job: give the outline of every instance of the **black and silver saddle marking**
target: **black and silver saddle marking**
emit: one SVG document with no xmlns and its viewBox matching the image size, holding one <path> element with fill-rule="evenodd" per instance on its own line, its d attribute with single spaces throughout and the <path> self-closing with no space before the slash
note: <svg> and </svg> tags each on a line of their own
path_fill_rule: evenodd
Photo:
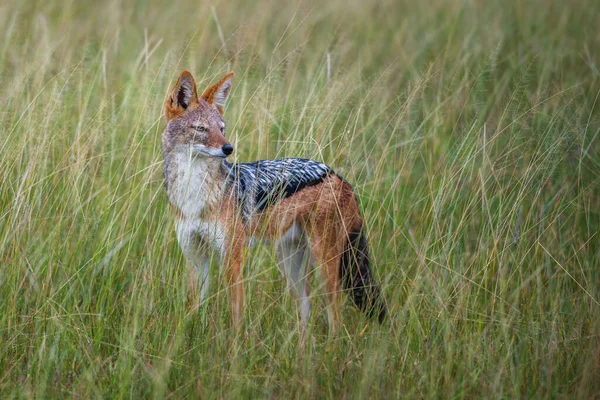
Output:
<svg viewBox="0 0 600 400">
<path fill-rule="evenodd" d="M 312 160 L 295 158 L 286 158 L 274 160 L 263 160 L 250 163 L 243 163 L 231 164 L 227 163 L 230 169 L 228 180 L 229 184 L 233 186 L 233 192 L 242 211 L 242 216 L 246 222 L 253 213 L 262 212 L 275 203 L 296 193 L 304 188 L 321 183 L 328 176 L 335 172 L 326 165 Z"/>
</svg>

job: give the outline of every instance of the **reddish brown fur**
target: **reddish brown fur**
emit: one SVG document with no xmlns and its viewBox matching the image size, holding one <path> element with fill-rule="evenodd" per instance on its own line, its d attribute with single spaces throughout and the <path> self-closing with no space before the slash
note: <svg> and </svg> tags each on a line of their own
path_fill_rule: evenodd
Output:
<svg viewBox="0 0 600 400">
<path fill-rule="evenodd" d="M 246 240 L 246 236 L 244 227 L 237 215 L 237 207 L 231 195 L 220 204 L 217 211 L 214 215 L 218 217 L 227 234 L 224 252 L 225 253 L 224 266 L 228 292 L 231 306 L 232 325 L 239 328 L 240 323 L 243 319 L 244 295 L 242 270 L 244 246 Z"/>
<path fill-rule="evenodd" d="M 228 80 L 233 77 L 234 73 L 230 72 L 224 76 L 219 82 L 212 86 L 206 89 L 201 96 L 201 98 L 205 99 L 209 105 L 213 106 L 215 103 L 215 96 L 223 84 Z M 223 107 L 217 104 L 216 107 L 220 114 L 222 115 L 224 111 Z"/>
<path fill-rule="evenodd" d="M 230 199 L 224 202 L 220 210 L 221 220 L 226 224 L 229 235 L 225 266 L 228 273 L 228 287 L 238 285 L 233 294 L 233 306 L 235 320 L 241 316 L 243 305 L 243 289 L 241 285 L 241 271 L 243 252 L 243 245 L 249 237 L 257 237 L 275 240 L 287 231 L 295 223 L 299 223 L 305 230 L 309 239 L 311 255 L 321 273 L 325 286 L 329 309 L 331 332 L 336 332 L 339 327 L 339 293 L 340 277 L 339 273 L 340 259 L 348 238 L 348 233 L 362 222 L 354 195 L 349 185 L 336 176 L 330 176 L 318 185 L 308 187 L 285 199 L 263 213 L 255 216 L 246 227 L 241 222 L 235 202 Z"/>
<path fill-rule="evenodd" d="M 165 103 L 165 116 L 168 121 L 181 116 L 188 110 L 197 108 L 198 104 L 198 99 L 196 86 L 195 81 L 192 75 L 189 71 L 183 71 L 174 87 L 167 98 L 167 100 Z M 193 99 L 187 109 L 180 106 L 177 101 L 177 89 L 181 86 L 182 82 L 186 80 L 190 82 L 191 87 L 193 91 Z"/>
</svg>

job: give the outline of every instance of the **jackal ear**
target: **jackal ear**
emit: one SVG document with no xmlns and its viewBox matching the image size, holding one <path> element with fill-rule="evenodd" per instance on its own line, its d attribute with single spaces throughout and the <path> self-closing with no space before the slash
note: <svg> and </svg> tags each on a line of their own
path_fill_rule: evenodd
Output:
<svg viewBox="0 0 600 400">
<path fill-rule="evenodd" d="M 198 99 L 196 85 L 195 81 L 191 73 L 187 71 L 183 71 L 180 76 L 175 86 L 167 98 L 165 105 L 165 117 L 167 121 L 182 115 L 190 106 L 198 103 Z"/>
<path fill-rule="evenodd" d="M 232 84 L 233 72 L 228 72 L 219 82 L 205 90 L 201 97 L 206 100 L 209 105 L 216 107 L 220 114 L 223 114 L 225 104 L 226 100 L 230 93 Z"/>
</svg>

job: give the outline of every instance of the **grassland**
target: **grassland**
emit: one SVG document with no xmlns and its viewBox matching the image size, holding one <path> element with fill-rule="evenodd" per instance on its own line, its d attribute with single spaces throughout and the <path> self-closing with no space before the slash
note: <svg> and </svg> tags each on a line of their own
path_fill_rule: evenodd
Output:
<svg viewBox="0 0 600 400">
<path fill-rule="evenodd" d="M 271 397 L 275 398 L 478 397 L 594 397 L 600 394 L 600 104 L 600 36 L 597 29 L 600 3 L 591 0 L 557 1 L 362 1 L 246 2 L 158 1 L 56 2 L 7 0 L 0 5 L 0 398 L 160 398 Z M 247 295 L 246 333 L 237 338 L 230 329 L 224 284 L 216 262 L 210 299 L 199 307 L 189 290 L 186 267 L 175 238 L 162 183 L 162 103 L 181 70 L 193 70 L 201 89 L 232 69 L 237 74 L 225 116 L 237 161 L 286 156 L 310 157 L 327 163 L 353 183 L 366 218 L 375 267 L 393 316 L 381 327 L 346 306 L 343 330 L 337 338 L 329 340 L 321 291 L 315 290 L 310 342 L 305 349 L 299 349 L 296 308 L 276 267 L 273 248 L 251 249 L 244 272 Z"/>
</svg>

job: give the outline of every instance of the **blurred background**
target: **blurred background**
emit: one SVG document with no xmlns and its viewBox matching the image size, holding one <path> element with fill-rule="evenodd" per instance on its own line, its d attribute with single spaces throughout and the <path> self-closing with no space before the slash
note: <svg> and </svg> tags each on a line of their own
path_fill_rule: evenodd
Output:
<svg viewBox="0 0 600 400">
<path fill-rule="evenodd" d="M 556 1 L 286 1 L 7 1 L 0 3 L 0 396 L 4 398 L 61 397 L 336 397 L 594 397 L 600 393 L 600 165 L 598 97 L 600 90 L 598 63 L 600 5 L 590 0 Z M 325 162 L 354 185 L 365 217 L 375 271 L 387 299 L 392 318 L 380 327 L 346 305 L 342 333 L 335 339 L 329 339 L 319 280 L 314 278 L 311 338 L 306 349 L 299 348 L 296 306 L 277 270 L 273 248 L 263 247 L 248 251 L 244 274 L 247 297 L 246 334 L 237 338 L 230 330 L 224 282 L 215 259 L 210 299 L 199 306 L 187 284 L 187 269 L 176 241 L 163 187 L 161 142 L 164 99 L 183 69 L 192 71 L 201 90 L 234 70 L 234 85 L 225 114 L 235 161 L 245 162 L 263 158 L 303 157 Z"/>
</svg>

